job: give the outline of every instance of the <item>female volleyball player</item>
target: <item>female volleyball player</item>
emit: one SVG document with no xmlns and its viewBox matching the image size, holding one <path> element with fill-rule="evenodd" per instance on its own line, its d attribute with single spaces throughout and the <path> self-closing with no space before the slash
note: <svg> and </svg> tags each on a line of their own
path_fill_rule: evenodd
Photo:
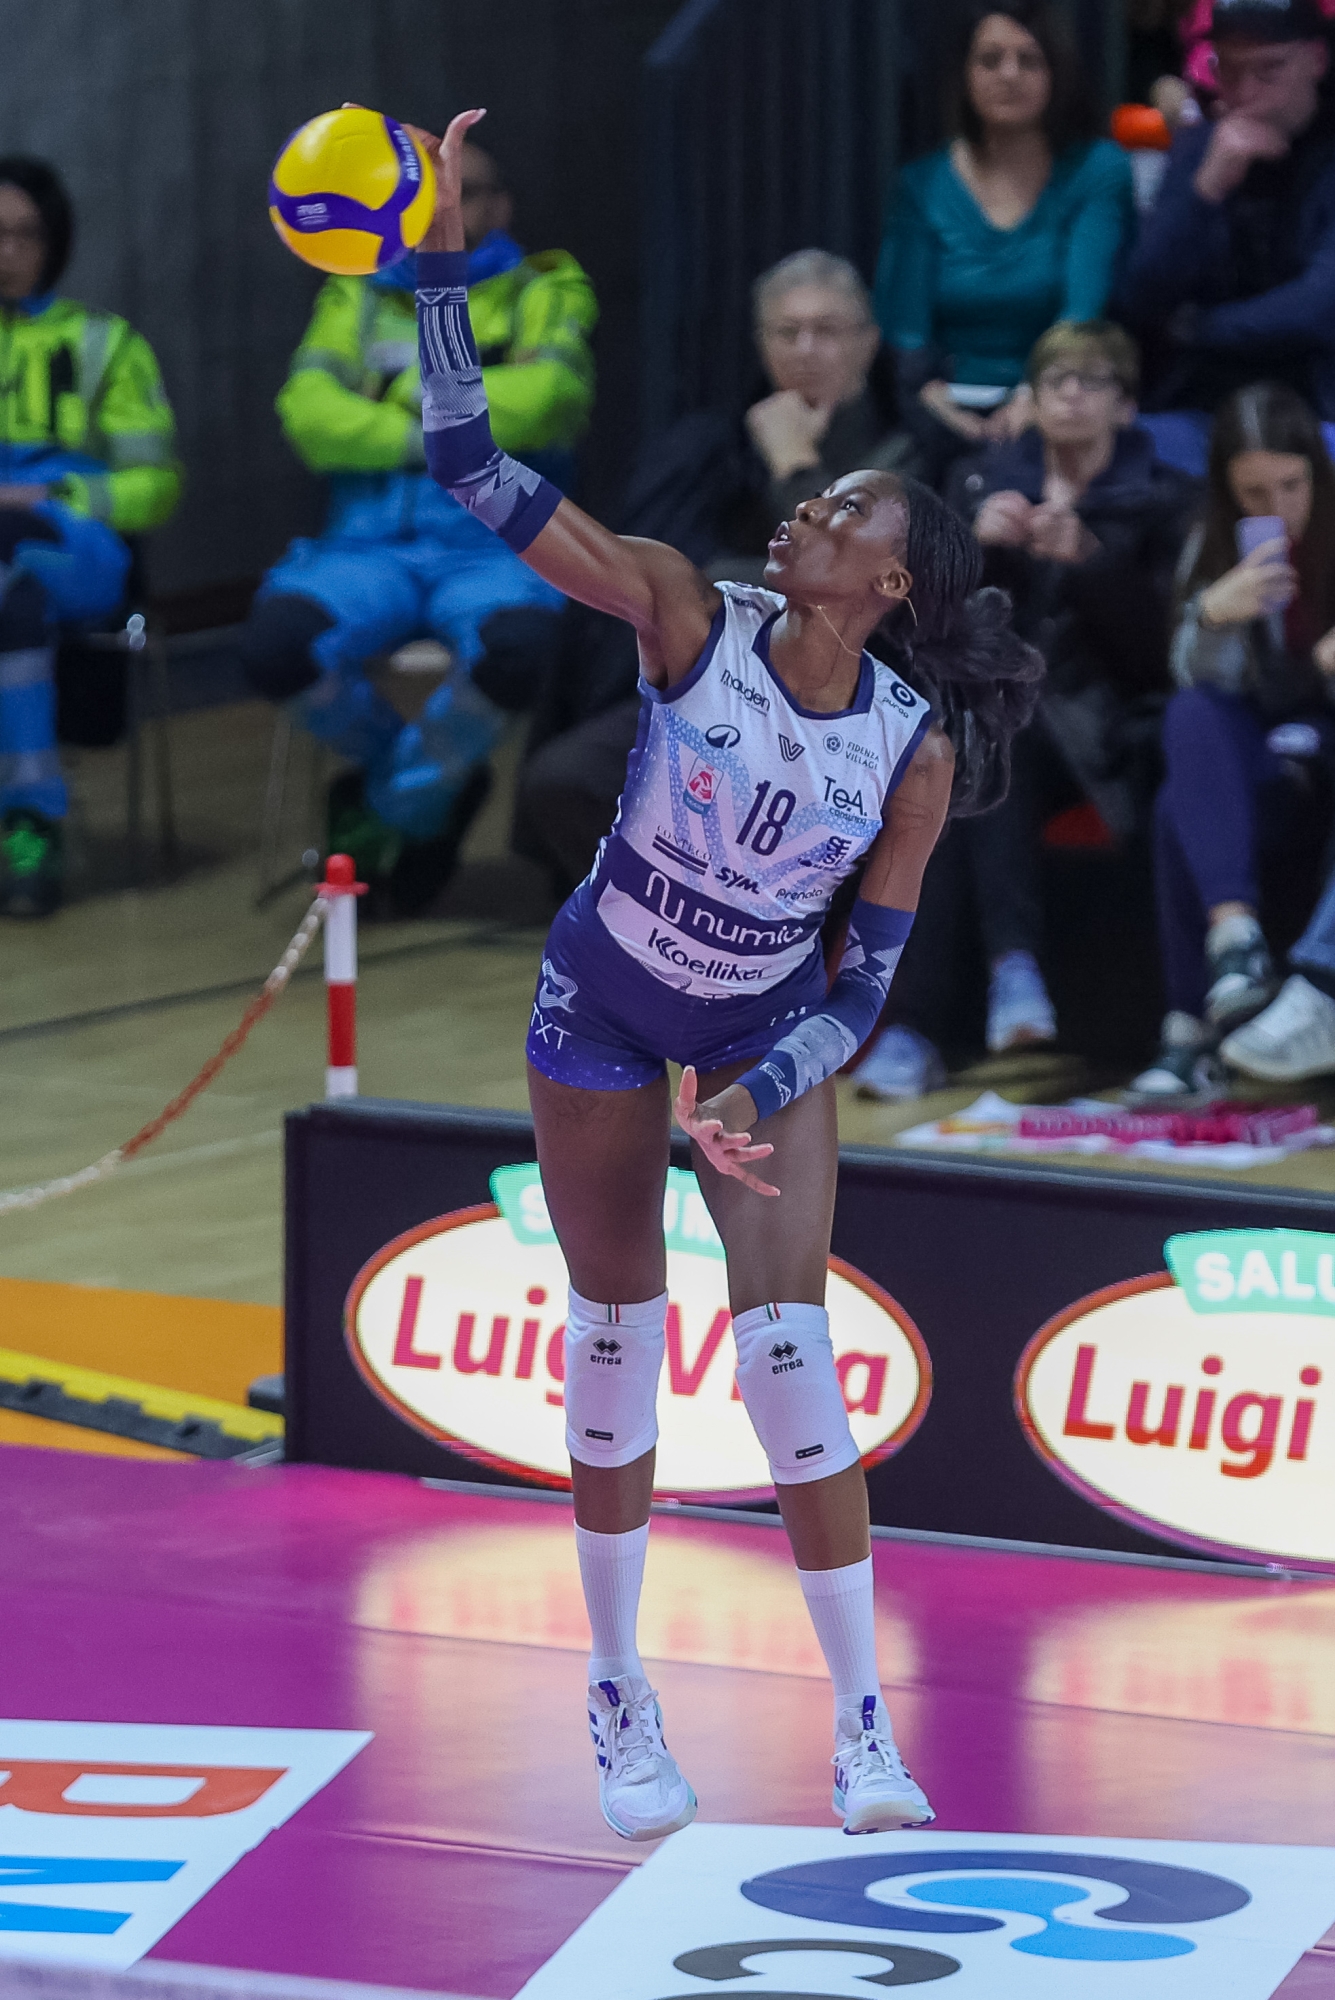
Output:
<svg viewBox="0 0 1335 2000">
<path fill-rule="evenodd" d="M 1031 710 L 1040 662 L 1009 630 L 1006 598 L 974 589 L 981 565 L 973 538 L 929 491 L 880 472 L 852 473 L 798 509 L 772 540 L 766 590 L 712 584 L 670 547 L 615 536 L 494 445 L 467 305 L 458 154 L 477 111 L 455 118 L 438 150 L 438 212 L 417 264 L 424 435 L 432 475 L 559 590 L 631 622 L 639 636 L 644 714 L 616 824 L 591 874 L 557 915 L 545 950 L 528 1039 L 530 1089 L 545 1196 L 572 1281 L 565 1339 L 565 1398 L 581 1571 L 593 1634 L 589 1705 L 605 1820 L 627 1839 L 654 1839 L 691 1821 L 697 1800 L 663 1741 L 661 1713 L 636 1651 L 636 1614 L 648 1533 L 667 1297 L 662 1212 L 670 1127 L 666 1058 L 685 1064 L 675 1110 L 726 1252 L 740 1391 L 765 1452 L 836 1698 L 834 1805 L 850 1834 L 929 1822 L 934 1814 L 898 1754 L 878 1686 L 867 1492 L 834 1366 L 824 1301 L 837 1163 L 834 1074 L 873 1029 L 910 926 L 924 868 L 951 805 L 976 808 L 1005 787 L 1010 736 Z M 840 971 L 828 990 L 818 933 L 833 890 L 866 858 Z M 904 666 L 897 673 L 862 649 L 875 631 Z"/>
</svg>

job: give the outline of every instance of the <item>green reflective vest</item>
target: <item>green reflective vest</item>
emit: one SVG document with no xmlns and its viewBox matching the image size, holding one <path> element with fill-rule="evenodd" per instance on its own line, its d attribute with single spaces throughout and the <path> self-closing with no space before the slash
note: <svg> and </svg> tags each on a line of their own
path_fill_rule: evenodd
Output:
<svg viewBox="0 0 1335 2000">
<path fill-rule="evenodd" d="M 121 318 L 59 297 L 35 315 L 0 307 L 0 457 L 9 463 L 0 478 L 47 477 L 45 461 L 50 455 L 53 495 L 74 512 L 99 518 L 119 532 L 135 535 L 165 522 L 178 502 L 182 480 L 176 455 L 175 426 L 152 348 Z"/>
<path fill-rule="evenodd" d="M 323 473 L 377 473 L 424 468 L 415 306 L 412 293 L 372 285 L 363 278 L 330 277 L 317 297 L 314 313 L 276 404 L 288 440 L 308 468 Z M 598 315 L 589 279 L 574 258 L 561 250 L 527 256 L 512 269 L 470 287 L 469 305 L 489 402 L 492 433 L 499 447 L 514 453 L 574 445 L 586 427 L 594 399 L 594 364 L 589 342 Z"/>
</svg>

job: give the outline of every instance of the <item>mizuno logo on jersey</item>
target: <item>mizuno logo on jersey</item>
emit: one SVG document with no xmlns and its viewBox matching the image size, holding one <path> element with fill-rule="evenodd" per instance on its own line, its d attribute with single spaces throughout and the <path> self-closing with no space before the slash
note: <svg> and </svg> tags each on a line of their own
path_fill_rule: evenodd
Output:
<svg viewBox="0 0 1335 2000">
<path fill-rule="evenodd" d="M 795 742 L 784 734 L 780 733 L 779 740 L 782 756 L 786 762 L 794 762 L 804 754 L 804 746 Z"/>
</svg>

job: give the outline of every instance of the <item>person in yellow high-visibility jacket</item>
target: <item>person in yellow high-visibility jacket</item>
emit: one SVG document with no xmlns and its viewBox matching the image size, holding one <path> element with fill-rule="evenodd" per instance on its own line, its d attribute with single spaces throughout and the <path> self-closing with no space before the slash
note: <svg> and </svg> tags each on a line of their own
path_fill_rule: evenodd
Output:
<svg viewBox="0 0 1335 2000">
<path fill-rule="evenodd" d="M 330 479 L 330 516 L 322 536 L 296 541 L 265 578 L 241 642 L 250 683 L 270 700 L 292 699 L 303 724 L 360 768 L 358 777 L 337 783 L 331 802 L 330 844 L 353 853 L 361 871 L 387 883 L 390 905 L 404 913 L 427 902 L 449 872 L 460 840 L 489 783 L 488 761 L 504 717 L 470 677 L 489 644 L 522 648 L 526 620 L 558 610 L 564 601 L 431 480 L 424 467 L 414 299 L 416 260 L 411 254 L 371 279 L 332 277 L 325 283 L 276 404 L 285 433 L 303 463 Z M 587 426 L 595 390 L 590 338 L 598 312 L 589 279 L 565 251 L 526 254 L 509 234 L 512 203 L 491 156 L 472 145 L 465 150 L 464 209 L 470 254 L 469 293 L 495 432 L 504 447 L 564 487 L 571 482 L 576 444 Z M 428 634 L 448 646 L 455 669 L 408 726 L 365 675 L 366 660 Z"/>
<path fill-rule="evenodd" d="M 74 223 L 69 199 L 55 171 L 43 161 L 14 155 L 0 160 L 0 916 L 42 916 L 58 907 L 62 874 L 61 824 L 68 804 L 55 738 L 54 628 L 87 625 L 113 613 L 123 602 L 131 555 L 124 538 L 155 528 L 172 513 L 181 489 L 173 420 L 152 349 L 124 319 L 55 295 L 70 250 Z"/>
</svg>

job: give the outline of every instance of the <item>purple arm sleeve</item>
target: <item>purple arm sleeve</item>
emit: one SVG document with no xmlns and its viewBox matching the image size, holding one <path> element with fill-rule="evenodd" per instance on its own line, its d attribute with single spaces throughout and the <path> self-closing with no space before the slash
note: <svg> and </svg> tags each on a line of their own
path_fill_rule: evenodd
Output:
<svg viewBox="0 0 1335 2000">
<path fill-rule="evenodd" d="M 875 1027 L 914 919 L 913 913 L 877 905 L 861 898 L 854 905 L 842 964 L 822 1011 L 800 1022 L 761 1062 L 736 1081 L 750 1093 L 763 1120 L 837 1071 L 855 1053 Z"/>
<path fill-rule="evenodd" d="M 491 434 L 481 367 L 468 313 L 466 252 L 418 253 L 416 294 L 423 403 L 422 418 L 427 468 L 438 484 L 518 554 L 523 554 L 555 512 L 563 495 L 550 482 L 497 448 Z"/>
</svg>

